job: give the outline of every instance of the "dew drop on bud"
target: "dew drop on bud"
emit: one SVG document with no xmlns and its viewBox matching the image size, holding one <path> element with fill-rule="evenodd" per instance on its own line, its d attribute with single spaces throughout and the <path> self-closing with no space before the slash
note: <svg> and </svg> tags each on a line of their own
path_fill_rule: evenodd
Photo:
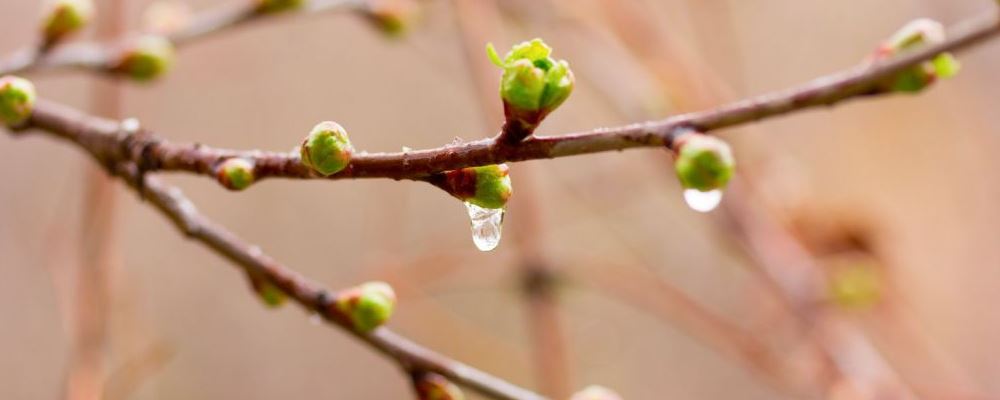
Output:
<svg viewBox="0 0 1000 400">
<path fill-rule="evenodd" d="M 481 251 L 490 251 L 496 248 L 499 244 L 502 232 L 503 208 L 495 209 L 483 208 L 467 202 L 465 204 L 467 208 L 471 223 L 472 238 L 477 248 Z"/>
<path fill-rule="evenodd" d="M 690 208 L 696 211 L 706 213 L 715 209 L 721 202 L 724 193 L 719 189 L 703 192 L 696 189 L 685 189 L 683 194 L 685 201 Z"/>
</svg>

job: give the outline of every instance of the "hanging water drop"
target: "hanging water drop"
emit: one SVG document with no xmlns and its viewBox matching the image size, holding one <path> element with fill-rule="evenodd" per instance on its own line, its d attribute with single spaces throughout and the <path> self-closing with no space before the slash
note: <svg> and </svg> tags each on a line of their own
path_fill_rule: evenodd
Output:
<svg viewBox="0 0 1000 400">
<path fill-rule="evenodd" d="M 483 208 L 468 202 L 465 203 L 467 208 L 471 223 L 472 238 L 477 248 L 481 251 L 489 251 L 495 249 L 499 244 L 502 232 L 502 224 L 504 209 L 502 208 L 495 209 Z"/>
<path fill-rule="evenodd" d="M 720 204 L 724 193 L 719 189 L 703 192 L 696 189 L 685 189 L 683 194 L 686 202 L 690 208 L 696 211 L 706 213 L 712 211 Z"/>
</svg>

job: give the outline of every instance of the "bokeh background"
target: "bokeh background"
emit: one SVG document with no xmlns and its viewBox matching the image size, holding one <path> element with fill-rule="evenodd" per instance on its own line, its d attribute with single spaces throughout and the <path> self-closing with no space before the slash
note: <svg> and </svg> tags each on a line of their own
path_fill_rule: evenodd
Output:
<svg viewBox="0 0 1000 400">
<path fill-rule="evenodd" d="M 324 182 L 268 180 L 242 193 L 230 193 L 204 177 L 170 174 L 203 211 L 296 270 L 335 289 L 378 278 L 395 285 L 401 301 L 390 326 L 421 343 L 517 383 L 560 397 L 594 382 L 613 388 L 629 399 L 903 398 L 1000 399 L 1000 245 L 1000 183 L 991 171 L 1000 170 L 998 120 L 1000 43 L 987 43 L 961 55 L 962 74 L 917 96 L 894 96 L 790 115 L 719 134 L 735 146 L 750 201 L 812 253 L 816 276 L 864 287 L 855 298 L 831 296 L 826 282 L 810 286 L 809 322 L 799 326 L 764 281 L 724 210 L 702 215 L 686 208 L 667 151 L 649 149 L 517 164 L 512 171 L 516 194 L 506 217 L 503 243 L 488 254 L 474 249 L 463 205 L 430 185 L 382 180 Z M 136 85 L 80 72 L 32 75 L 42 96 L 95 112 L 107 111 L 108 92 L 120 91 L 120 117 L 131 116 L 173 141 L 237 148 L 291 150 L 318 120 L 336 120 L 347 128 L 356 147 L 370 152 L 435 147 L 459 138 L 473 141 L 496 133 L 501 104 L 494 91 L 499 72 L 485 65 L 485 41 L 504 47 L 540 35 L 574 66 L 579 83 L 572 97 L 542 125 L 540 133 L 554 134 L 651 119 L 789 86 L 853 65 L 908 20 L 927 16 L 949 24 L 993 9 L 995 1 L 978 0 L 789 1 L 785 0 L 430 0 L 418 2 L 419 16 L 403 37 L 386 37 L 358 14 L 346 13 L 282 17 L 233 30 L 185 46 L 171 75 L 151 85 Z M 96 379 L 105 384 L 103 399 L 412 398 L 408 382 L 393 363 L 336 329 L 317 325 L 296 306 L 268 310 L 253 296 L 242 274 L 217 255 L 178 234 L 166 220 L 117 183 L 103 186 L 90 160 L 73 147 L 41 135 L 0 137 L 0 399 L 65 398 L 85 316 L 107 316 Z M 1 0 L 0 51 L 8 54 L 34 41 L 41 1 Z M 718 326 L 700 319 L 706 312 L 760 344 L 779 361 L 789 384 L 775 383 L 718 338 Z M 854 380 L 809 378 L 819 368 L 804 349 L 847 331 L 851 348 L 829 354 Z M 526 265 L 543 265 L 553 277 L 549 301 L 533 311 L 524 288 Z M 81 283 L 95 267 L 107 272 L 107 304 L 81 296 Z M 124 1 L 126 26 L 138 30 L 146 1 Z M 192 10 L 206 10 L 227 0 L 190 0 Z M 98 1 L 99 16 L 110 16 L 111 1 Z M 881 360 L 849 356 L 857 347 Z M 906 390 L 881 382 L 884 373 Z"/>
</svg>

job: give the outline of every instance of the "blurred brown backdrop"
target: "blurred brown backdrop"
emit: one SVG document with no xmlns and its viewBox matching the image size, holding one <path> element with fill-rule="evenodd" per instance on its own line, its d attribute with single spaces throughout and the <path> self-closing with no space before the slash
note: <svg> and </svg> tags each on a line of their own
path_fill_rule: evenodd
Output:
<svg viewBox="0 0 1000 400">
<path fill-rule="evenodd" d="M 573 275 L 586 269 L 648 268 L 706 306 L 767 341 L 779 337 L 766 322 L 766 304 L 731 241 L 709 218 L 685 208 L 666 151 L 642 150 L 519 164 L 512 175 L 518 192 L 507 216 L 504 241 L 495 252 L 479 253 L 472 245 L 463 206 L 427 184 L 385 181 L 305 182 L 270 180 L 236 195 L 200 177 L 171 175 L 205 212 L 295 269 L 334 288 L 379 278 L 397 285 L 402 299 L 391 326 L 421 343 L 520 384 L 535 387 L 513 235 L 526 223 L 538 223 L 546 259 L 567 275 L 558 292 L 573 388 L 599 382 L 632 399 L 764 399 L 785 397 L 744 368 L 668 322 L 582 284 Z M 827 225 L 861 226 L 883 264 L 894 320 L 885 321 L 873 310 L 848 313 L 904 378 L 933 392 L 968 393 L 1000 399 L 1000 316 L 992 306 L 1000 300 L 1000 201 L 998 116 L 992 109 L 1000 98 L 1000 44 L 992 43 L 963 54 L 964 72 L 920 96 L 856 102 L 830 110 L 811 111 L 724 133 L 761 190 L 787 197 L 789 181 L 801 197 L 794 213 L 809 238 Z M 356 148 L 373 151 L 436 147 L 458 137 L 469 140 L 492 135 L 467 61 L 453 1 L 423 1 L 420 21 L 404 39 L 388 40 L 354 15 L 331 14 L 267 22 L 218 35 L 181 49 L 176 69 L 163 81 L 147 86 L 124 85 L 125 112 L 174 141 L 194 141 L 224 147 L 284 150 L 294 147 L 315 122 L 332 118 L 348 128 Z M 116 267 L 106 363 L 111 374 L 129 364 L 163 356 L 126 399 L 411 398 L 409 386 L 394 366 L 341 332 L 315 325 L 298 309 L 267 310 L 253 297 L 241 275 L 218 256 L 185 239 L 132 194 L 119 188 Z M 66 309 L 88 226 L 81 225 L 86 159 L 78 150 L 45 137 L 0 135 L 0 344 L 0 399 L 43 399 L 61 395 L 74 328 Z M 786 0 L 626 0 L 646 8 L 661 34 L 678 45 L 678 52 L 704 60 L 705 75 L 716 75 L 739 97 L 785 87 L 854 64 L 908 19 L 925 16 L 952 23 L 990 8 L 985 0 L 790 1 Z M 624 123 L 691 107 L 661 91 L 638 57 L 624 57 L 630 43 L 596 21 L 593 1 L 499 1 L 505 35 L 493 39 L 501 49 L 518 40 L 542 36 L 575 67 L 580 83 L 570 100 L 543 125 L 541 133 L 550 134 Z M 33 41 L 41 1 L 1 0 L 0 49 L 5 54 Z M 104 80 L 81 72 L 36 77 L 41 95 L 92 111 L 90 92 Z M 539 208 L 537 221 L 526 220 L 520 198 L 530 193 Z M 138 21 L 146 1 L 127 1 L 128 21 Z M 199 11 L 226 0 L 191 0 Z M 518 185 L 518 173 L 531 174 L 531 185 Z"/>
</svg>

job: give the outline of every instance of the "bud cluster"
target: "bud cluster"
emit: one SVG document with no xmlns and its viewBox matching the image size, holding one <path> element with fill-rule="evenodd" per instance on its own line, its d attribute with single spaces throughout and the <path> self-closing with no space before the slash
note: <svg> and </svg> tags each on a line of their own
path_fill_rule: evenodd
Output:
<svg viewBox="0 0 1000 400">
<path fill-rule="evenodd" d="M 515 45 L 502 60 L 491 43 L 486 48 L 492 62 L 504 70 L 501 79 L 500 90 L 508 126 L 504 129 L 512 129 L 520 133 L 516 139 L 518 141 L 531 134 L 544 118 L 564 102 L 572 92 L 575 80 L 566 60 L 557 60 L 550 57 L 552 49 L 539 38 Z"/>
</svg>

